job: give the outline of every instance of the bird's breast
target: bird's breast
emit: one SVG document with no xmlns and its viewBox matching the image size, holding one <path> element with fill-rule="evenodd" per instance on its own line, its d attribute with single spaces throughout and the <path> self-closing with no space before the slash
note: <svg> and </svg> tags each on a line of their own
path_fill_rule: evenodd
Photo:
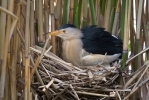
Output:
<svg viewBox="0 0 149 100">
<path fill-rule="evenodd" d="M 77 39 L 72 39 L 74 40 L 67 40 L 63 41 L 63 45 L 62 48 L 63 46 L 63 51 L 62 58 L 66 61 L 75 65 L 76 66 L 82 65 L 81 64 L 81 56 L 82 50 L 81 52 L 82 48 L 82 44 L 81 40 Z"/>
</svg>

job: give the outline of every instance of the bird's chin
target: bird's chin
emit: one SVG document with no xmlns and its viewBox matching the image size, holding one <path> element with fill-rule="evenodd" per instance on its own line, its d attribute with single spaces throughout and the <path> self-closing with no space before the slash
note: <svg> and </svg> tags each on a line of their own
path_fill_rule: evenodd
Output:
<svg viewBox="0 0 149 100">
<path fill-rule="evenodd" d="M 65 40 L 65 36 L 63 35 L 58 35 L 56 36 L 62 39 Z"/>
</svg>

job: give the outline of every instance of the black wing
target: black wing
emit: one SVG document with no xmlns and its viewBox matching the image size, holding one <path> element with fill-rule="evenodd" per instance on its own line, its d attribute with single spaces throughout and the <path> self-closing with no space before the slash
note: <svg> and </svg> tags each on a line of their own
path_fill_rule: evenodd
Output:
<svg viewBox="0 0 149 100">
<path fill-rule="evenodd" d="M 104 28 L 100 28 L 95 25 L 91 25 L 93 26 L 87 26 L 81 29 L 81 30 L 83 34 L 82 40 L 83 44 L 83 48 L 88 52 L 95 54 L 101 54 L 105 55 L 103 54 L 107 53 L 107 55 L 112 55 L 118 53 L 122 53 L 123 44 L 121 39 L 118 38 L 113 36 L 108 32 L 104 31 Z"/>
</svg>

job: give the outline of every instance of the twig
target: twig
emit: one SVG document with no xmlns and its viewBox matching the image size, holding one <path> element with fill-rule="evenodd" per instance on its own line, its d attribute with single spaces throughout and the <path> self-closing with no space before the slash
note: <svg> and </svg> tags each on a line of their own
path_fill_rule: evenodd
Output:
<svg viewBox="0 0 149 100">
<path fill-rule="evenodd" d="M 72 85 L 71 83 L 70 86 L 70 87 L 74 93 L 77 99 L 78 100 L 80 100 L 77 94 Z"/>
<path fill-rule="evenodd" d="M 149 50 L 149 46 L 148 48 L 144 49 L 140 52 L 134 56 L 130 58 L 126 61 L 126 65 L 132 60 L 143 53 Z"/>
<path fill-rule="evenodd" d="M 42 91 L 44 91 L 45 92 L 47 87 L 48 89 L 52 84 L 54 82 L 54 78 L 52 78 L 52 79 L 45 87 L 45 89 L 44 87 Z"/>
<path fill-rule="evenodd" d="M 61 63 L 70 67 L 74 68 L 78 70 L 82 70 L 79 68 L 74 66 L 70 63 L 66 63 L 65 61 L 58 59 L 50 55 L 46 54 L 43 55 L 47 57 L 48 57 L 58 63 Z M 40 53 L 42 52 L 34 48 L 30 47 L 31 50 L 38 53 Z"/>
<path fill-rule="evenodd" d="M 127 88 L 138 76 L 138 74 L 139 76 L 141 72 L 142 72 L 144 68 L 143 67 L 140 71 L 139 69 L 139 73 L 138 71 L 131 79 L 130 78 L 128 82 L 127 80 L 127 82 L 124 86 L 124 88 Z"/>
<path fill-rule="evenodd" d="M 0 11 L 2 11 L 10 15 L 16 19 L 18 19 L 18 17 L 8 10 L 2 7 L 0 7 Z"/>
<path fill-rule="evenodd" d="M 39 74 L 38 70 L 36 68 L 36 74 L 39 81 L 41 85 L 44 85 L 43 81 L 40 75 Z M 34 65 L 34 62 L 32 56 L 31 57 L 31 64 Z"/>
<path fill-rule="evenodd" d="M 48 36 L 48 39 L 47 39 L 43 49 L 41 53 L 40 57 L 38 57 L 33 68 L 31 72 L 31 79 L 32 77 L 35 72 L 35 71 L 37 68 L 39 64 L 43 57 L 45 50 L 50 38 Z"/>
<path fill-rule="evenodd" d="M 41 64 L 41 65 L 50 78 L 51 79 L 52 78 L 50 74 L 49 74 L 47 69 L 44 67 L 42 63 Z"/>
<path fill-rule="evenodd" d="M 119 98 L 119 100 L 122 100 L 119 93 L 118 92 L 117 90 L 116 92 Z"/>
<path fill-rule="evenodd" d="M 146 100 L 149 100 L 149 89 L 148 87 L 146 98 Z"/>
<path fill-rule="evenodd" d="M 50 46 L 46 52 L 45 50 L 45 54 L 49 52 L 51 50 L 52 46 Z"/>
<path fill-rule="evenodd" d="M 126 100 L 136 91 L 143 85 L 149 81 L 149 78 L 146 79 L 138 85 L 139 86 L 135 88 L 126 96 L 125 96 L 123 100 Z"/>
<path fill-rule="evenodd" d="M 25 41 L 18 27 L 17 26 L 17 30 L 20 38 L 23 43 L 24 45 L 25 43 Z"/>
<path fill-rule="evenodd" d="M 78 91 L 75 92 L 79 94 L 89 95 L 102 97 L 115 97 L 115 95 L 110 95 L 100 94 L 88 92 Z"/>
<path fill-rule="evenodd" d="M 138 84 L 148 69 L 149 67 L 149 63 L 143 72 L 138 80 L 133 88 L 134 89 Z"/>
<path fill-rule="evenodd" d="M 61 94 L 62 96 L 62 92 L 63 94 L 69 87 L 69 85 L 63 89 L 53 100 L 57 100 L 57 99 Z"/>
</svg>

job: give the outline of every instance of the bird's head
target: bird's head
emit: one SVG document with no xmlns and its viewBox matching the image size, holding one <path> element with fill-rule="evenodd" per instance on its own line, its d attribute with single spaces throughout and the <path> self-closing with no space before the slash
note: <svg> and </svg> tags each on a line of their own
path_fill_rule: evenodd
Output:
<svg viewBox="0 0 149 100">
<path fill-rule="evenodd" d="M 74 26 L 75 25 L 69 24 L 65 24 L 63 25 L 55 31 L 47 33 L 49 34 L 47 35 L 56 36 L 57 36 L 63 39 L 64 40 L 75 39 L 79 39 L 83 36 L 82 35 L 81 31 Z"/>
</svg>

